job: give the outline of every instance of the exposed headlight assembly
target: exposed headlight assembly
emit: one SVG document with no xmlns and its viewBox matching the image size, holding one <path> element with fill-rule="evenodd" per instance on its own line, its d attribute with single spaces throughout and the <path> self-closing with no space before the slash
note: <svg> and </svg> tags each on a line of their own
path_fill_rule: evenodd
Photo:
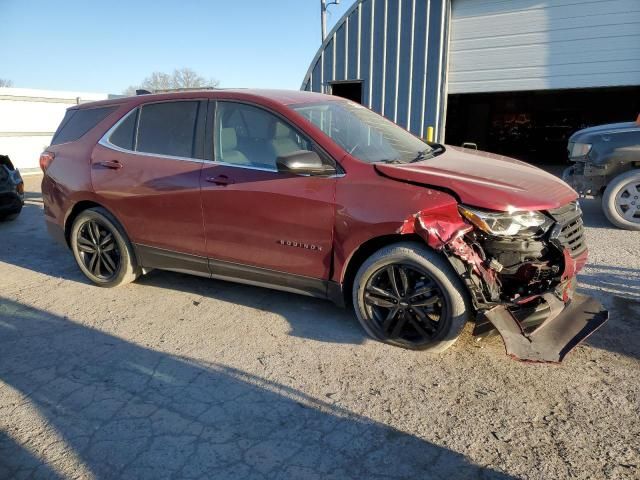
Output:
<svg viewBox="0 0 640 480">
<path fill-rule="evenodd" d="M 531 237 L 548 230 L 553 223 L 552 219 L 537 211 L 494 212 L 485 211 L 465 206 L 460 205 L 459 210 L 462 216 L 482 231 L 495 236 L 520 236 Z"/>
<path fill-rule="evenodd" d="M 571 149 L 570 156 L 571 157 L 582 157 L 587 155 L 590 151 L 592 147 L 592 144 L 582 143 L 574 143 Z"/>
</svg>

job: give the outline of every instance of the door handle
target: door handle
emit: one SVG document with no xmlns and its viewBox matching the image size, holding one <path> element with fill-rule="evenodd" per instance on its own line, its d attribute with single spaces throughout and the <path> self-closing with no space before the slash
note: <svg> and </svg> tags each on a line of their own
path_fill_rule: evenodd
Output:
<svg viewBox="0 0 640 480">
<path fill-rule="evenodd" d="M 115 160 L 111 160 L 109 161 L 103 161 L 99 163 L 100 166 L 111 169 L 121 169 L 123 166 L 119 161 Z"/>
<path fill-rule="evenodd" d="M 225 175 L 217 175 L 219 176 L 211 177 L 207 177 L 205 181 L 219 185 L 225 186 L 234 183 L 234 180 Z"/>
</svg>

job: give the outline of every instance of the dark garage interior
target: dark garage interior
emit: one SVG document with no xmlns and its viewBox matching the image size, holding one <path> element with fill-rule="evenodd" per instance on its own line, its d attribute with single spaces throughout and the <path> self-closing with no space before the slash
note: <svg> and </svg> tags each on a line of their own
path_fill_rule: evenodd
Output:
<svg viewBox="0 0 640 480">
<path fill-rule="evenodd" d="M 339 82 L 331 82 L 331 94 L 345 98 L 356 102 L 362 104 L 362 81 L 341 81 Z"/>
<path fill-rule="evenodd" d="M 640 87 L 603 88 L 510 92 L 449 95 L 448 99 L 445 140 L 450 145 L 461 145 L 465 142 L 476 143 L 478 149 L 510 156 L 535 164 L 562 164 L 567 162 L 567 139 L 576 131 L 585 127 L 608 123 L 635 121 L 640 111 Z"/>
</svg>

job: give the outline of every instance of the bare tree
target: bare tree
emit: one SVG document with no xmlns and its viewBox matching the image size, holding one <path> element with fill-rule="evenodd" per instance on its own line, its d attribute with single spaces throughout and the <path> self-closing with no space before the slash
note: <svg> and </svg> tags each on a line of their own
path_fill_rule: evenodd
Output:
<svg viewBox="0 0 640 480">
<path fill-rule="evenodd" d="M 219 81 L 215 79 L 206 79 L 193 70 L 187 67 L 179 69 L 175 69 L 172 74 L 161 72 L 154 72 L 143 80 L 139 85 L 131 86 L 123 92 L 128 95 L 133 95 L 137 89 L 144 89 L 153 92 L 174 89 L 213 88 L 219 86 Z"/>
<path fill-rule="evenodd" d="M 0 78 L 0 88 L 7 87 L 11 87 L 13 86 L 13 82 L 11 80 Z"/>
</svg>

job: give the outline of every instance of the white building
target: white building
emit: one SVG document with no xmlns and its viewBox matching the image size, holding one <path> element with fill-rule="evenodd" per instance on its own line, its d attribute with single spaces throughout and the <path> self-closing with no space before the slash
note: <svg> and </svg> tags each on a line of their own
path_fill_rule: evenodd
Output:
<svg viewBox="0 0 640 480">
<path fill-rule="evenodd" d="M 23 173 L 39 169 L 39 154 L 49 145 L 53 135 L 64 115 L 67 108 L 80 103 L 107 99 L 109 95 L 102 93 L 96 93 L 42 90 L 15 88 L 0 88 L 0 154 L 8 155 L 16 167 L 20 169 Z"/>
</svg>

